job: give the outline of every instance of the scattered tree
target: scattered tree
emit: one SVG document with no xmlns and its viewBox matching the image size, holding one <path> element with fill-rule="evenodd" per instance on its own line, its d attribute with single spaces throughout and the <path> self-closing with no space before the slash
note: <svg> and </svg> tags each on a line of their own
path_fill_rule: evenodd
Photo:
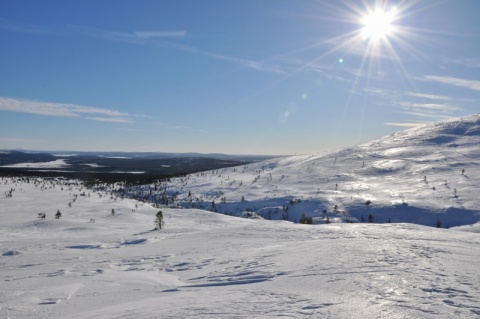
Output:
<svg viewBox="0 0 480 319">
<path fill-rule="evenodd" d="M 62 215 L 60 211 L 58 209 L 55 215 L 55 219 L 60 219 L 60 218 Z"/>
<path fill-rule="evenodd" d="M 300 223 L 303 224 L 313 224 L 313 222 L 312 217 L 306 217 L 303 213 L 300 219 Z"/>
<path fill-rule="evenodd" d="M 162 228 L 165 224 L 164 220 L 163 219 L 163 215 L 162 211 L 158 211 L 160 212 L 157 212 L 155 222 L 156 229 L 162 229 Z"/>
</svg>

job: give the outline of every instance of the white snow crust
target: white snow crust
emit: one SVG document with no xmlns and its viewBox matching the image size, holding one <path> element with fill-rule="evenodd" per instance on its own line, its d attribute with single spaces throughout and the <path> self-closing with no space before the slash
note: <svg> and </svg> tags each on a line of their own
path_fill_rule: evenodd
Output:
<svg viewBox="0 0 480 319">
<path fill-rule="evenodd" d="M 335 223 L 320 225 L 305 225 L 282 221 L 238 218 L 202 210 L 162 208 L 166 223 L 163 230 L 152 230 L 154 217 L 158 209 L 146 203 L 112 197 L 108 192 L 94 192 L 79 185 L 69 185 L 65 182 L 45 181 L 30 179 L 29 183 L 3 178 L 0 188 L 1 195 L 13 189 L 12 197 L 0 197 L 0 301 L 0 318 L 293 318 L 478 318 L 480 314 L 480 279 L 478 268 L 480 261 L 480 234 L 469 229 L 480 228 L 474 226 L 446 229 L 410 224 Z M 46 212 L 46 220 L 36 218 L 38 212 Z M 52 217 L 58 209 L 63 213 L 59 220 Z"/>
</svg>

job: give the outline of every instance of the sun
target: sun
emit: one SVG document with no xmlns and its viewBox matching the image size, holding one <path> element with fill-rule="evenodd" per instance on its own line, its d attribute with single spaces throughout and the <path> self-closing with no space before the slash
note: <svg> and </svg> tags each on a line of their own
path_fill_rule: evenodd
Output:
<svg viewBox="0 0 480 319">
<path fill-rule="evenodd" d="M 361 29 L 362 39 L 367 40 L 377 42 L 385 40 L 395 32 L 395 27 L 393 24 L 396 18 L 397 7 L 393 7 L 390 11 L 385 11 L 382 9 L 376 9 L 373 11 L 369 12 L 364 16 L 362 18 L 361 23 L 364 27 Z"/>
</svg>

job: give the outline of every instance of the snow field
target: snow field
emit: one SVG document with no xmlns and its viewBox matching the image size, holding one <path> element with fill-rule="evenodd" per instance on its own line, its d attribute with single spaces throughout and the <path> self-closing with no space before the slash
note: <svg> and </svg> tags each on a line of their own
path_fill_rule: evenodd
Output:
<svg viewBox="0 0 480 319">
<path fill-rule="evenodd" d="M 2 179 L 0 183 L 0 301 L 0 318 L 302 318 L 310 316 L 317 318 L 478 318 L 480 314 L 480 279 L 478 269 L 480 258 L 480 239 L 477 225 L 446 229 L 439 229 L 410 224 L 361 224 L 336 223 L 325 225 L 303 225 L 282 221 L 272 221 L 237 218 L 196 209 L 163 209 L 166 224 L 164 230 L 152 231 L 154 217 L 158 209 L 139 201 L 118 198 L 106 192 L 94 192 L 80 184 L 62 185 L 37 179 L 37 185 L 16 179 Z M 46 220 L 36 218 L 38 212 L 46 212 Z M 59 220 L 52 217 L 58 209 L 63 213 Z M 12 197 L 2 196 L 13 188 Z"/>
<path fill-rule="evenodd" d="M 385 223 L 389 221 L 399 223 L 405 222 L 431 226 L 451 227 L 472 224 L 480 221 L 480 198 L 477 191 L 480 186 L 480 114 L 399 132 L 386 137 L 353 147 L 336 151 L 325 155 L 316 154 L 283 157 L 237 167 L 198 173 L 174 179 L 164 185 L 168 193 L 176 195 L 175 205 L 189 208 L 193 207 L 215 211 L 230 215 L 241 215 L 246 209 L 269 219 L 287 219 L 297 223 L 303 214 L 313 218 L 314 223 L 325 223 L 327 215 L 330 220 L 357 221 L 367 220 L 371 214 L 375 222 Z M 126 190 L 127 195 L 138 198 L 152 193 L 152 184 Z M 149 199 L 155 200 L 158 193 L 153 192 Z M 211 207 L 213 201 L 217 206 Z"/>
</svg>

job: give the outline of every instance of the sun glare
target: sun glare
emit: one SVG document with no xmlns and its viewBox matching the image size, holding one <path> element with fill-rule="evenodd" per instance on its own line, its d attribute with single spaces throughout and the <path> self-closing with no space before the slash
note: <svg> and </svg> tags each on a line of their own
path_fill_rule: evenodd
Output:
<svg viewBox="0 0 480 319">
<path fill-rule="evenodd" d="M 394 27 L 392 23 L 395 19 L 396 7 L 393 7 L 390 11 L 386 12 L 380 9 L 376 9 L 376 10 L 367 14 L 362 20 L 362 25 L 364 26 L 362 30 L 362 37 L 364 40 L 377 41 L 384 40 L 394 32 Z"/>
</svg>

